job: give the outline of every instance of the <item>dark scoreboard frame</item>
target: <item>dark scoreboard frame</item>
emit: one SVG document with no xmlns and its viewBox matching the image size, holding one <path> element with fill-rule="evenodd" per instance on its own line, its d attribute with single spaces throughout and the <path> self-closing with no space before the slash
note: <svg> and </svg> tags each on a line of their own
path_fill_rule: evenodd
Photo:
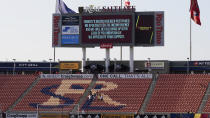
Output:
<svg viewBox="0 0 210 118">
<path fill-rule="evenodd" d="M 160 46 L 164 46 L 164 13 L 163 11 L 160 11 L 156 12 L 99 12 L 95 13 L 67 14 L 53 14 L 53 30 L 52 28 L 53 33 L 52 46 L 55 47 L 98 47 L 102 44 L 111 44 L 114 46 L 132 46 L 143 47 Z M 129 31 L 124 31 L 122 34 L 128 39 L 121 39 L 120 41 L 116 41 L 116 39 L 112 40 L 106 41 L 106 39 L 95 39 L 91 42 L 91 40 L 92 39 L 87 39 L 87 34 L 83 34 L 85 33 L 84 29 L 83 18 L 87 19 L 93 18 L 93 20 L 100 20 L 105 18 L 105 20 L 107 15 L 108 19 L 119 19 L 124 17 L 121 16 L 128 16 L 124 18 L 126 18 L 130 18 Z M 62 44 L 62 23 L 63 19 L 62 19 L 64 16 L 69 18 L 74 17 L 78 17 L 79 19 L 79 31 L 78 38 L 79 36 L 77 43 L 67 44 Z M 161 28 L 161 33 L 157 31 L 157 14 L 162 14 L 163 18 L 161 20 L 161 24 L 162 30 Z M 137 17 L 140 16 L 141 18 L 141 26 L 142 31 L 138 32 L 136 31 Z M 56 16 L 60 17 L 59 22 L 58 20 L 56 25 L 54 20 Z M 56 46 L 54 43 L 56 38 L 57 41 L 58 39 Z M 153 32 L 152 37 L 151 39 L 151 32 Z M 60 27 L 56 29 L 55 25 L 56 26 Z M 130 36 L 126 37 L 127 33 Z M 72 25 L 78 25 L 73 23 L 72 23 Z M 157 35 L 159 38 L 159 40 L 157 40 Z M 142 37 L 139 40 L 138 37 Z M 147 19 L 147 15 L 148 17 L 150 19 Z M 151 24 L 151 28 L 147 29 L 149 28 Z M 86 41 L 89 40 L 90 42 Z"/>
</svg>

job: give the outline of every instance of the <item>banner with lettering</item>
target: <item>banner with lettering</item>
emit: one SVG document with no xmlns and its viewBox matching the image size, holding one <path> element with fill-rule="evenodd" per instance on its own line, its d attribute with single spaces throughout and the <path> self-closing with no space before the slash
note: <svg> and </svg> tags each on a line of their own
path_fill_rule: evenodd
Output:
<svg viewBox="0 0 210 118">
<path fill-rule="evenodd" d="M 126 78 L 127 79 L 132 78 L 139 79 L 148 78 L 152 78 L 152 74 L 98 74 L 98 78 L 104 79 L 107 78 L 112 78 L 110 79 L 118 78 L 116 79 L 123 78 L 121 79 Z"/>
<path fill-rule="evenodd" d="M 93 78 L 93 74 L 42 74 L 41 73 L 40 78 L 45 79 L 88 79 L 86 78 L 91 79 Z"/>
<path fill-rule="evenodd" d="M 37 118 L 37 113 L 6 113 L 6 118 Z"/>
</svg>

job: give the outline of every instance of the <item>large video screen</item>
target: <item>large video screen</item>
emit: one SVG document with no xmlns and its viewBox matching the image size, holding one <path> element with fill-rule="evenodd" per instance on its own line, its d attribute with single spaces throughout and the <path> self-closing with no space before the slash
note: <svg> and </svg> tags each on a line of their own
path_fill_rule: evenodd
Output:
<svg viewBox="0 0 210 118">
<path fill-rule="evenodd" d="M 138 12 L 136 13 L 135 14 L 135 46 L 164 46 L 164 12 Z"/>
<path fill-rule="evenodd" d="M 136 44 L 147 45 L 153 45 L 154 43 L 154 15 L 136 15 L 136 20 L 135 35 L 135 40 L 136 38 L 135 42 Z"/>
<path fill-rule="evenodd" d="M 110 15 L 83 15 L 82 18 L 81 22 L 82 30 L 82 44 L 91 44 L 98 45 L 106 43 L 111 43 L 114 45 L 128 45 L 133 43 L 132 38 L 132 28 L 133 18 L 132 14 L 128 15 L 116 15 L 112 14 Z"/>
</svg>

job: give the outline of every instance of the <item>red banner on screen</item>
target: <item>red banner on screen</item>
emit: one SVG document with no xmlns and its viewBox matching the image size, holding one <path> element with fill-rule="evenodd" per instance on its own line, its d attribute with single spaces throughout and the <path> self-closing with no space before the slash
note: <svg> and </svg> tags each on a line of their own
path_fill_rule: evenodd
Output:
<svg viewBox="0 0 210 118">
<path fill-rule="evenodd" d="M 54 41 L 52 42 L 53 44 L 52 43 L 53 47 L 56 46 L 58 46 L 58 44 L 60 29 L 59 22 L 61 17 L 58 15 L 54 16 L 53 17 L 53 39 L 52 40 Z"/>
<path fill-rule="evenodd" d="M 113 48 L 113 44 L 111 43 L 102 43 L 104 44 L 100 44 L 100 48 Z"/>
</svg>

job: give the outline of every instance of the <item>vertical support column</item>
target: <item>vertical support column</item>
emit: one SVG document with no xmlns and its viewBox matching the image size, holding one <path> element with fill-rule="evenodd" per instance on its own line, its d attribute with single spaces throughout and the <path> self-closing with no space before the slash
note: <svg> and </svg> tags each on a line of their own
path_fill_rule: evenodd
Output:
<svg viewBox="0 0 210 118">
<path fill-rule="evenodd" d="M 55 61 L 56 51 L 55 53 L 56 49 L 55 51 L 55 45 L 54 48 L 54 63 Z"/>
<path fill-rule="evenodd" d="M 130 46 L 130 72 L 134 72 L 134 47 L 132 46 Z"/>
<path fill-rule="evenodd" d="M 108 73 L 109 72 L 110 58 L 110 49 L 108 48 L 106 48 L 106 53 L 105 66 L 105 72 Z"/>
<path fill-rule="evenodd" d="M 86 47 L 82 47 L 83 56 L 82 60 L 83 60 L 82 64 L 83 62 L 83 72 L 85 72 L 85 68 L 84 68 L 86 65 Z"/>
</svg>

